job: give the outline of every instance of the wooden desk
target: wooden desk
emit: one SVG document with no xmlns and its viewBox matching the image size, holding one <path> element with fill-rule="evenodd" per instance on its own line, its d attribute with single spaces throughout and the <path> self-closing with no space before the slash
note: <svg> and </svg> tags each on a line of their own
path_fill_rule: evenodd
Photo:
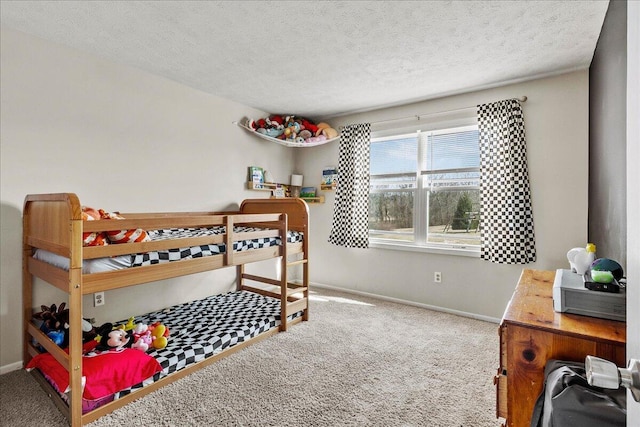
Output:
<svg viewBox="0 0 640 427">
<path fill-rule="evenodd" d="M 547 361 L 553 359 L 584 362 L 586 355 L 594 355 L 614 362 L 621 367 L 626 366 L 626 323 L 571 314 L 556 313 L 553 309 L 552 289 L 556 271 L 525 270 L 505 311 L 499 328 L 500 344 L 500 367 L 494 381 L 497 386 L 497 417 L 506 419 L 505 425 L 517 427 L 529 426 L 534 404 L 542 390 L 544 379 L 544 369 Z"/>
</svg>

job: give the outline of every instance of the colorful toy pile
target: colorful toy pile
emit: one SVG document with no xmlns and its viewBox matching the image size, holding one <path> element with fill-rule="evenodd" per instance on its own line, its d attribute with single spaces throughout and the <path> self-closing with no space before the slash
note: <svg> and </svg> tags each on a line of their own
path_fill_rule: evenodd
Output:
<svg viewBox="0 0 640 427">
<path fill-rule="evenodd" d="M 280 140 L 297 143 L 318 143 L 338 136 L 338 132 L 327 123 L 321 122 L 317 124 L 307 119 L 291 115 L 287 116 L 277 115 L 271 115 L 268 117 L 257 120 L 249 119 L 247 122 L 247 127 L 261 134 Z"/>
<path fill-rule="evenodd" d="M 165 325 L 158 322 L 148 325 L 141 323 L 134 324 L 134 317 L 128 319 L 127 323 L 119 325 L 114 325 L 108 322 L 96 328 L 86 319 L 82 319 L 83 339 L 83 344 L 94 342 L 92 346 L 88 346 L 85 350 L 90 351 L 95 349 L 104 351 L 113 349 L 134 348 L 145 352 L 150 349 L 162 349 L 168 344 L 169 330 Z M 67 347 L 69 343 L 69 309 L 65 309 L 66 303 L 62 302 L 58 307 L 54 304 L 50 306 L 41 305 L 42 311 L 33 315 L 33 319 L 40 323 L 40 329 L 57 345 L 63 348 Z M 39 350 L 44 351 L 44 347 Z"/>
</svg>

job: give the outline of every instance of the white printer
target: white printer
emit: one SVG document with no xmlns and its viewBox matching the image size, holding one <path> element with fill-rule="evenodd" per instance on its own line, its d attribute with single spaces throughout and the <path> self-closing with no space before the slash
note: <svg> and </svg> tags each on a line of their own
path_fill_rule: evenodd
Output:
<svg viewBox="0 0 640 427">
<path fill-rule="evenodd" d="M 554 311 L 583 315 L 619 321 L 626 321 L 626 292 L 624 288 L 616 293 L 591 290 L 585 287 L 583 276 L 566 269 L 557 269 L 553 289 L 553 301 Z"/>
</svg>

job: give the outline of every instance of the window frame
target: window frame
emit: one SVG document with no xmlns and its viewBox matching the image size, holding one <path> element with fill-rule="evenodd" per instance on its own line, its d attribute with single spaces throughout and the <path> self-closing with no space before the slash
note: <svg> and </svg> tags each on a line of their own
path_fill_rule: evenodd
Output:
<svg viewBox="0 0 640 427">
<path fill-rule="evenodd" d="M 383 239 L 375 237 L 375 231 L 369 230 L 370 247 L 375 248 L 417 252 L 422 252 L 480 258 L 480 245 L 449 244 L 445 243 L 440 244 L 427 241 L 428 235 L 429 189 L 426 183 L 426 176 L 436 173 L 451 172 L 479 171 L 479 168 L 464 168 L 430 171 L 420 165 L 420 159 L 425 159 L 424 152 L 427 144 L 418 141 L 414 190 L 413 241 L 398 241 L 391 239 Z M 477 119 L 474 115 L 450 120 L 444 120 L 428 123 L 419 123 L 414 125 L 375 131 L 371 134 L 371 143 L 381 142 L 385 140 L 412 137 L 420 138 L 420 133 L 429 133 L 434 135 L 449 133 L 453 130 L 460 132 L 471 130 L 477 130 Z M 412 173 L 395 173 L 397 174 L 370 175 L 372 182 L 376 177 L 407 176 Z M 398 192 L 407 191 L 407 189 L 375 190 L 370 189 L 369 194 L 377 192 Z M 480 189 L 479 185 L 472 187 L 452 187 L 451 190 Z"/>
</svg>

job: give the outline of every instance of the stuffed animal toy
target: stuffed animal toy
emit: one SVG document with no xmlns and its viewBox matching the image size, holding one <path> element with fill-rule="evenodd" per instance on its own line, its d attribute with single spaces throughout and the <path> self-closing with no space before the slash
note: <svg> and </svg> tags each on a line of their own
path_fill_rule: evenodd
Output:
<svg viewBox="0 0 640 427">
<path fill-rule="evenodd" d="M 324 122 L 316 124 L 310 120 L 305 118 L 292 115 L 283 116 L 279 115 L 273 115 L 258 120 L 248 119 L 247 123 L 247 127 L 261 134 L 285 141 L 300 143 L 315 143 L 338 137 L 338 132 L 328 124 Z"/>
<path fill-rule="evenodd" d="M 64 348 L 68 347 L 69 339 L 69 327 L 70 329 L 69 320 L 69 309 L 63 309 L 57 316 L 57 322 L 59 323 L 59 327 L 58 331 L 62 332 L 62 341 L 60 344 L 56 343 L 61 347 Z M 64 307 L 64 302 L 60 306 L 59 310 Z"/>
<path fill-rule="evenodd" d="M 300 130 L 300 124 L 294 121 L 287 121 L 287 125 L 284 129 L 284 134 L 287 140 L 288 140 L 292 141 L 296 139 L 297 135 Z"/>
<path fill-rule="evenodd" d="M 323 135 L 319 135 L 321 136 L 314 136 L 310 137 L 305 140 L 306 143 L 319 143 L 325 141 L 326 141 L 327 138 Z"/>
<path fill-rule="evenodd" d="M 304 129 L 299 132 L 298 137 L 304 139 L 302 140 L 306 140 L 309 138 L 313 135 L 311 131 L 307 129 Z"/>
<path fill-rule="evenodd" d="M 134 342 L 132 348 L 140 350 L 146 352 L 150 347 L 152 343 L 153 339 L 150 331 L 147 325 L 142 323 L 135 324 L 133 331 Z"/>
<path fill-rule="evenodd" d="M 149 326 L 143 323 L 136 324 L 132 331 L 133 337 L 131 348 L 137 349 L 145 352 L 150 349 L 160 349 L 165 348 L 168 342 L 169 330 L 167 327 L 159 322 L 156 322 Z"/>
<path fill-rule="evenodd" d="M 48 333 L 50 331 L 58 331 L 63 329 L 63 323 L 60 319 L 65 317 L 68 321 L 68 309 L 65 310 L 66 303 L 62 302 L 59 307 L 53 304 L 49 307 L 45 305 L 41 305 L 41 312 L 33 314 L 33 318 L 42 321 L 40 328 L 44 333 Z"/>
<path fill-rule="evenodd" d="M 69 310 L 65 309 L 66 303 L 62 302 L 58 307 L 55 303 L 50 306 L 41 305 L 41 312 L 33 314 L 33 318 L 42 322 L 39 329 L 48 336 L 57 345 L 63 348 L 68 346 L 69 335 L 68 330 L 69 326 L 68 322 L 69 318 Z"/>
<path fill-rule="evenodd" d="M 301 118 L 301 123 L 304 129 L 308 130 L 312 135 L 309 136 L 315 135 L 316 131 L 317 133 L 318 126 L 312 122 L 308 120 L 303 118 L 302 120 Z"/>
<path fill-rule="evenodd" d="M 133 331 L 134 337 L 136 337 L 144 334 L 149 331 L 148 325 L 147 325 L 143 323 L 137 323 L 134 328 Z"/>
<path fill-rule="evenodd" d="M 153 338 L 152 344 L 153 348 L 158 349 L 165 348 L 168 342 L 169 330 L 167 327 L 159 322 L 156 322 L 149 326 L 149 329 Z"/>
<path fill-rule="evenodd" d="M 96 330 L 88 319 L 82 318 L 81 320 L 82 336 L 82 340 L 83 344 L 94 340 L 97 335 Z M 62 324 L 62 330 L 64 334 L 64 338 L 61 347 L 65 348 L 68 346 L 70 334 L 69 315 L 69 310 L 65 309 L 58 317 L 58 321 Z"/>
<path fill-rule="evenodd" d="M 83 343 L 85 343 L 89 342 L 93 340 L 97 337 L 97 333 L 96 329 L 91 322 L 87 319 L 82 318 L 82 327 L 83 333 L 82 335 L 83 339 Z"/>
<path fill-rule="evenodd" d="M 248 127 L 259 133 L 263 134 L 270 137 L 277 138 L 281 136 L 284 132 L 284 127 L 283 125 L 284 121 L 282 117 L 278 115 L 273 115 L 266 118 L 262 118 L 256 121 L 252 119 L 248 119 Z"/>
<path fill-rule="evenodd" d="M 135 318 L 134 317 L 130 317 L 127 322 L 128 323 L 117 326 L 117 328 L 125 330 L 125 331 L 129 331 L 134 330 L 134 329 L 136 326 L 134 322 L 135 322 Z"/>
<path fill-rule="evenodd" d="M 270 117 L 266 119 L 266 122 L 270 125 L 276 128 L 283 128 L 284 122 L 282 116 L 278 115 L 271 115 Z"/>
<path fill-rule="evenodd" d="M 144 352 L 148 350 L 152 344 L 153 338 L 150 331 L 146 330 L 144 333 L 137 335 L 134 334 L 135 340 L 134 345 L 133 343 L 132 348 L 140 350 Z"/>
<path fill-rule="evenodd" d="M 323 135 L 328 139 L 334 138 L 338 136 L 338 135 L 337 131 L 328 124 L 323 122 L 322 122 L 317 125 L 317 130 L 315 134 L 317 136 Z"/>
<path fill-rule="evenodd" d="M 34 314 L 32 318 L 42 321 L 39 329 L 43 332 L 59 346 L 64 348 L 68 347 L 69 339 L 69 309 L 65 309 L 66 303 L 62 302 L 58 307 L 54 304 L 50 306 L 41 305 L 41 312 Z M 83 344 L 92 341 L 97 335 L 96 330 L 89 320 L 82 318 L 82 328 Z"/>
<path fill-rule="evenodd" d="M 131 331 L 129 332 L 119 328 L 114 328 L 113 324 L 108 322 L 97 328 L 97 332 L 100 337 L 99 343 L 94 349 L 98 351 L 121 350 L 125 348 L 130 348 L 133 343 Z"/>
<path fill-rule="evenodd" d="M 65 333 L 64 331 L 49 331 L 46 335 L 57 345 L 63 348 L 67 347 L 68 345 L 68 337 Z M 67 341 L 66 345 L 65 341 Z"/>
</svg>

